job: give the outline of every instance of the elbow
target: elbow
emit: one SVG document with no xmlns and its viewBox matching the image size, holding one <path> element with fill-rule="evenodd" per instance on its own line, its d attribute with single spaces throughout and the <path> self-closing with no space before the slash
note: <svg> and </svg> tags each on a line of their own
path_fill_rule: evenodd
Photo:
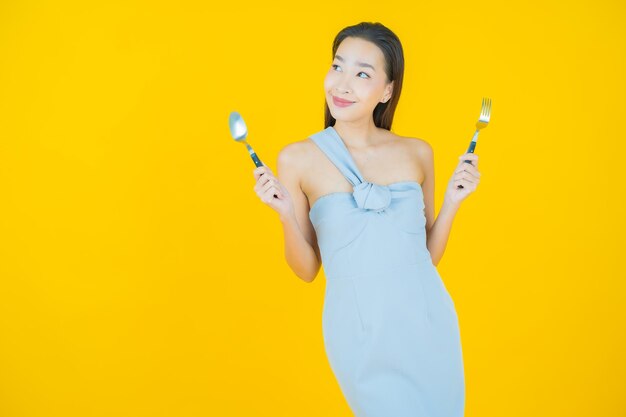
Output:
<svg viewBox="0 0 626 417">
<path fill-rule="evenodd" d="M 301 257 L 297 258 L 290 257 L 290 253 L 286 252 L 286 258 L 287 264 L 298 278 L 307 283 L 312 283 L 317 276 L 321 267 L 321 263 L 320 259 L 315 256 L 305 260 L 304 261 Z"/>
<path fill-rule="evenodd" d="M 313 270 L 308 273 L 299 276 L 304 282 L 308 283 L 312 283 L 315 279 L 319 273 L 319 272 L 321 265 L 319 262 L 313 269 Z"/>
<path fill-rule="evenodd" d="M 306 283 L 311 283 L 315 280 L 315 276 L 309 277 L 304 277 L 300 276 L 301 280 Z"/>
<path fill-rule="evenodd" d="M 431 263 L 436 267 L 440 261 L 441 260 L 441 256 L 433 256 L 432 250 L 428 249 L 429 254 L 431 259 Z"/>
<path fill-rule="evenodd" d="M 319 269 L 319 264 L 311 268 L 298 268 L 290 264 L 292 270 L 296 276 L 306 283 L 312 283 L 318 275 Z"/>
<path fill-rule="evenodd" d="M 431 262 L 434 266 L 438 266 L 438 265 L 441 261 L 444 255 L 444 253 L 442 252 L 436 251 L 438 252 L 433 252 L 429 251 L 431 260 Z"/>
<path fill-rule="evenodd" d="M 308 283 L 312 283 L 315 279 L 317 275 L 318 274 L 313 275 L 307 274 L 308 275 L 300 274 L 298 276 L 303 282 Z"/>
</svg>

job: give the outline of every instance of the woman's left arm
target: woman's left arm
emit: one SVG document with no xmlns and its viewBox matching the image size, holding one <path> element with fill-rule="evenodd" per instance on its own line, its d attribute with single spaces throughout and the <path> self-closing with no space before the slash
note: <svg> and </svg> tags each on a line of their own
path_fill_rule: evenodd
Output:
<svg viewBox="0 0 626 417">
<path fill-rule="evenodd" d="M 480 173 L 477 168 L 479 156 L 474 153 L 467 153 L 460 156 L 458 164 L 453 175 L 448 183 L 441 210 L 434 221 L 434 161 L 432 148 L 429 144 L 420 154 L 421 164 L 424 171 L 424 182 L 422 187 L 424 194 L 427 241 L 427 247 L 434 265 L 436 266 L 443 256 L 451 230 L 453 221 L 462 201 L 470 194 L 475 191 L 480 180 Z M 468 164 L 464 161 L 469 160 L 473 162 Z M 463 185 L 463 188 L 458 188 L 458 185 Z"/>
</svg>

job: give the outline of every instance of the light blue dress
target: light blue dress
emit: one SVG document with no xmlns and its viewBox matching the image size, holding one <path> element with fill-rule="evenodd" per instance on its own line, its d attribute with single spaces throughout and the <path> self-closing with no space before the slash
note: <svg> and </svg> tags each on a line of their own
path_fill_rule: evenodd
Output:
<svg viewBox="0 0 626 417">
<path fill-rule="evenodd" d="M 310 137 L 353 186 L 353 192 L 336 192 L 320 197 L 310 209 L 309 217 L 315 229 L 326 279 L 326 285 L 322 319 L 324 346 L 330 365 L 348 405 L 357 417 L 460 417 L 464 416 L 465 396 L 464 371 L 459 326 L 454 304 L 432 261 L 426 242 L 424 203 L 421 185 L 415 181 L 396 182 L 385 186 L 365 181 L 343 141 L 331 125 Z"/>
</svg>

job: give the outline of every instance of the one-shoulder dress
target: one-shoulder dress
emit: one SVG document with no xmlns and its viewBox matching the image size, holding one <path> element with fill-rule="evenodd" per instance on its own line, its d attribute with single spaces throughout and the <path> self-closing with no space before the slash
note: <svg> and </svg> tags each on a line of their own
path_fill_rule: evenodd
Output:
<svg viewBox="0 0 626 417">
<path fill-rule="evenodd" d="M 403 181 L 381 186 L 364 180 L 344 142 L 333 126 L 309 136 L 353 186 L 353 192 L 336 192 L 319 197 L 310 209 L 309 217 L 316 232 L 326 281 L 322 319 L 324 346 L 331 369 L 350 408 L 356 417 L 463 417 L 465 405 L 465 381 L 459 325 L 454 303 L 433 263 L 426 245 L 424 202 L 421 185 L 415 181 Z"/>
</svg>

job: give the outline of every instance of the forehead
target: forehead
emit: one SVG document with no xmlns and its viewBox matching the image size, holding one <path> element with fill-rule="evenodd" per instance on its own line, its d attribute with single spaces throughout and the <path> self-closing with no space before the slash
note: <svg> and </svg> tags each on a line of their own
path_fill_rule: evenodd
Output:
<svg viewBox="0 0 626 417">
<path fill-rule="evenodd" d="M 358 62 L 363 62 L 371 64 L 376 68 L 382 67 L 384 62 L 384 56 L 381 50 L 374 43 L 359 38 L 347 37 L 341 43 L 336 51 L 336 55 L 340 55 L 344 60 L 351 64 Z"/>
</svg>

